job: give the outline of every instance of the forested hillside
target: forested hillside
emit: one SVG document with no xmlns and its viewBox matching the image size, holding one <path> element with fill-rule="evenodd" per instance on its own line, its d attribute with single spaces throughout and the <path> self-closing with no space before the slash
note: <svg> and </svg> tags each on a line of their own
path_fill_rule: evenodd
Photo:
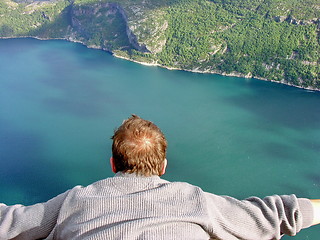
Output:
<svg viewBox="0 0 320 240">
<path fill-rule="evenodd" d="M 47 1 L 25 0 L 0 0 L 0 37 L 21 37 L 30 36 L 44 39 L 53 38 L 59 38 L 82 42 L 90 47 L 101 48 L 112 52 L 116 55 L 140 62 L 146 62 L 170 68 L 204 72 L 213 72 L 222 74 L 260 78 L 312 89 L 320 89 L 320 4 L 319 0 L 203 0 L 116 0 L 111 2 L 107 0 L 59 0 Z"/>
</svg>

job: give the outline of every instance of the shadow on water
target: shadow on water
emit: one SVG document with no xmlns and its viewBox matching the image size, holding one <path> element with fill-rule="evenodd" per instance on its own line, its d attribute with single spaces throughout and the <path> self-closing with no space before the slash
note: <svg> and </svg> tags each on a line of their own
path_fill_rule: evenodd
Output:
<svg viewBox="0 0 320 240">
<path fill-rule="evenodd" d="M 58 63 L 66 69 L 71 69 L 77 64 L 81 65 L 87 68 L 96 68 L 107 67 L 114 64 L 116 62 L 107 60 L 103 57 L 97 57 L 97 55 L 107 55 L 112 56 L 112 54 L 106 51 L 99 49 L 89 49 L 92 51 L 88 51 L 88 47 L 80 43 L 76 43 L 65 40 L 44 40 L 46 41 L 41 41 L 44 45 L 50 43 L 51 47 L 52 46 L 56 45 L 56 47 L 46 49 L 46 51 L 38 55 L 39 59 L 49 64 L 50 65 Z M 68 61 L 68 56 L 78 55 L 81 54 L 81 57 L 79 57 L 72 62 Z M 30 39 L 30 41 L 34 41 L 34 39 Z M 64 63 L 69 63 L 65 66 Z"/>
<path fill-rule="evenodd" d="M 41 55 L 40 57 L 45 63 L 46 70 L 48 77 L 39 80 L 41 83 L 46 85 L 55 94 L 51 94 L 43 99 L 43 104 L 51 111 L 59 113 L 70 114 L 77 116 L 94 118 L 95 117 L 104 116 L 107 111 L 105 108 L 109 106 L 111 112 L 112 107 L 118 103 L 119 99 L 114 92 L 105 88 L 101 89 L 103 83 L 100 76 L 96 77 L 92 73 L 96 73 L 95 69 L 105 69 L 107 62 L 102 61 L 89 51 L 84 51 L 87 49 L 80 45 L 70 43 L 70 47 L 74 45 L 78 55 L 81 54 L 81 58 L 77 59 L 68 59 L 68 56 L 74 56 L 74 54 L 68 54 L 68 51 L 72 51 L 73 48 L 62 49 L 45 51 L 46 55 Z M 59 45 L 65 46 L 65 42 L 56 42 Z M 83 47 L 83 51 L 80 49 L 81 53 L 78 52 L 80 47 Z M 91 71 L 85 71 L 84 69 L 89 70 Z"/>
<path fill-rule="evenodd" d="M 63 99 L 53 99 L 53 98 L 44 100 L 45 107 L 49 107 L 50 111 L 60 113 L 66 113 L 82 117 L 90 117 L 92 118 L 100 116 L 104 114 L 102 110 L 100 110 L 98 105 L 96 104 L 92 104 L 92 102 L 85 102 L 80 103 L 72 97 L 71 96 L 67 97 L 67 96 Z"/>
<path fill-rule="evenodd" d="M 270 156 L 270 159 L 277 159 L 286 160 L 289 162 L 295 161 L 296 162 L 303 160 L 303 153 L 297 151 L 290 146 L 280 143 L 271 142 L 264 144 L 261 150 L 262 151 L 263 151 L 266 156 Z"/>
<path fill-rule="evenodd" d="M 17 202 L 25 204 L 32 204 L 38 202 L 45 201 L 60 193 L 70 188 L 62 175 L 58 177 L 54 174 L 60 171 L 56 171 L 58 167 L 51 162 L 47 160 L 45 155 L 42 151 L 43 148 L 42 139 L 34 134 L 22 131 L 18 131 L 14 126 L 7 122 L 0 120 L 0 133 L 1 137 L 0 142 L 0 159 L 1 163 L 0 174 L 0 185 L 4 186 L 10 186 L 10 191 L 23 192 L 24 199 L 12 199 L 7 192 L 0 192 L 0 199 L 5 199 L 7 204 L 12 204 Z"/>
<path fill-rule="evenodd" d="M 106 60 L 111 58 L 97 57 L 97 53 L 107 55 L 105 51 L 96 50 L 88 51 L 86 47 L 80 44 L 57 40 L 40 41 L 32 39 L 9 39 L 0 41 L 0 45 L 6 45 L 1 47 L 1 55 L 3 59 L 7 58 L 11 61 L 15 61 L 19 67 L 23 67 L 26 61 L 29 61 L 28 68 L 24 69 L 26 76 L 22 75 L 13 75 L 18 71 L 14 70 L 12 74 L 5 68 L 4 72 L 8 72 L 8 77 L 14 76 L 20 80 L 19 84 L 15 84 L 16 79 L 6 84 L 14 91 L 19 91 L 20 96 L 25 96 L 29 99 L 39 98 L 39 96 L 44 96 L 41 100 L 47 110 L 57 113 L 69 114 L 82 117 L 98 117 L 102 115 L 106 112 L 106 107 L 116 105 L 120 98 L 113 91 L 106 89 L 101 90 L 101 87 L 104 83 L 99 80 L 105 80 L 108 76 L 95 76 L 96 70 L 103 70 L 117 62 Z M 35 58 L 29 58 L 28 51 L 34 51 L 30 56 L 35 56 Z M 41 85 L 31 84 L 27 81 L 29 81 L 35 82 Z M 38 89 L 45 90 L 47 94 L 38 91 Z M 46 85 L 46 88 L 42 88 L 41 84 Z M 81 55 L 81 57 L 75 57 Z"/>
<path fill-rule="evenodd" d="M 315 140 L 313 139 L 303 139 L 305 140 L 298 139 L 300 140 L 296 140 L 296 144 L 302 148 L 300 149 L 308 149 L 308 150 L 320 153 L 320 142 L 315 142 Z"/>
<path fill-rule="evenodd" d="M 44 98 L 42 102 L 47 109 L 53 112 L 73 115 L 77 117 L 85 117 L 94 118 L 103 116 L 107 113 L 112 111 L 112 108 L 118 104 L 120 100 L 111 93 L 106 94 L 105 92 L 99 90 L 99 84 L 96 83 L 84 78 L 80 79 L 70 78 L 66 81 L 66 79 L 52 78 L 47 80 L 49 84 L 53 84 L 55 89 L 60 93 L 59 96 L 52 96 Z M 65 83 L 64 81 L 68 82 L 69 83 Z"/>
<path fill-rule="evenodd" d="M 283 85 L 276 85 L 280 87 L 273 87 L 271 82 L 267 83 L 263 81 L 252 79 L 246 87 L 253 89 L 249 93 L 231 97 L 227 101 L 232 104 L 244 109 L 257 116 L 262 121 L 266 123 L 270 122 L 290 128 L 301 129 L 306 129 L 319 128 L 320 116 L 320 92 L 310 92 L 305 90 Z"/>
<path fill-rule="evenodd" d="M 2 56 L 9 56 L 7 57 L 19 55 L 21 52 L 22 51 L 27 52 L 25 51 L 29 51 L 31 52 L 36 48 L 39 46 L 39 41 L 34 41 L 34 39 L 23 39 L 26 41 L 21 41 L 21 39 L 17 39 L 1 39 L 0 43 L 1 53 Z"/>
</svg>

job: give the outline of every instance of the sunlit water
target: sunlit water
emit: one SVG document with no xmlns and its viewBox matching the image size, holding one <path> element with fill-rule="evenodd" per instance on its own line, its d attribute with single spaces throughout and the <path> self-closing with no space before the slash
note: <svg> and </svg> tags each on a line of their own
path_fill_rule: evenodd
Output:
<svg viewBox="0 0 320 240">
<path fill-rule="evenodd" d="M 113 175 L 109 167 L 111 136 L 115 128 L 132 113 L 155 122 L 164 132 L 169 142 L 168 157 L 169 164 L 165 179 L 173 181 L 185 181 L 200 186 L 206 191 L 235 197 L 241 199 L 254 195 L 261 197 L 273 194 L 296 194 L 300 197 L 320 198 L 320 93 L 257 80 L 167 70 L 156 67 L 149 67 L 115 58 L 103 51 L 90 49 L 78 44 L 61 41 L 43 41 L 28 39 L 0 40 L 0 201 L 9 204 L 19 203 L 28 204 L 44 201 L 76 185 L 87 185 L 94 181 Z M 315 240 L 319 238 L 320 228 L 314 227 L 300 233 L 297 237 L 283 239 Z"/>
</svg>

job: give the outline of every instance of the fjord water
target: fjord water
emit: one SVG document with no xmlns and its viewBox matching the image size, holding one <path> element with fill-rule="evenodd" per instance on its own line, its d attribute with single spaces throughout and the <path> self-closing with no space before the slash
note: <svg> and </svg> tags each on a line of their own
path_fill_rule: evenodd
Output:
<svg viewBox="0 0 320 240">
<path fill-rule="evenodd" d="M 89 49 L 79 44 L 56 40 L 42 41 L 31 39 L 0 40 L 0 202 L 30 204 L 46 200 L 76 185 L 87 185 L 94 181 L 113 175 L 109 167 L 111 136 L 115 128 L 132 113 L 155 122 L 164 132 L 169 142 L 168 155 L 168 169 L 164 178 L 173 181 L 187 181 L 213 193 L 233 196 L 240 199 L 255 195 L 262 197 L 266 195 L 295 193 L 298 197 L 320 198 L 320 93 L 258 80 L 176 71 L 171 71 L 157 67 L 144 66 L 114 57 L 104 51 Z M 319 226 L 299 233 L 294 239 L 318 239 Z"/>
</svg>

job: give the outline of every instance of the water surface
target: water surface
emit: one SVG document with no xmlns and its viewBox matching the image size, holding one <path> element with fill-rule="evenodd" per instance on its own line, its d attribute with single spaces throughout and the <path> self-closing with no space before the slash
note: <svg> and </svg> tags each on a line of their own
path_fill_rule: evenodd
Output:
<svg viewBox="0 0 320 240">
<path fill-rule="evenodd" d="M 78 44 L 61 41 L 42 41 L 30 39 L 0 40 L 0 202 L 31 204 L 48 199 L 78 184 L 85 185 L 97 180 L 113 175 L 108 164 L 110 155 L 111 137 L 116 126 L 133 113 L 156 123 L 164 132 L 169 142 L 168 157 L 168 169 L 164 178 L 173 181 L 185 181 L 200 186 L 206 191 L 231 196 L 242 199 L 254 195 L 261 197 L 273 194 L 296 194 L 300 197 L 320 198 L 320 110 L 320 94 L 274 83 L 256 80 L 167 70 L 156 67 L 149 67 L 118 59 L 103 51 L 90 49 Z M 302 231 L 296 238 L 287 237 L 283 239 L 318 239 L 320 227 Z"/>
</svg>

